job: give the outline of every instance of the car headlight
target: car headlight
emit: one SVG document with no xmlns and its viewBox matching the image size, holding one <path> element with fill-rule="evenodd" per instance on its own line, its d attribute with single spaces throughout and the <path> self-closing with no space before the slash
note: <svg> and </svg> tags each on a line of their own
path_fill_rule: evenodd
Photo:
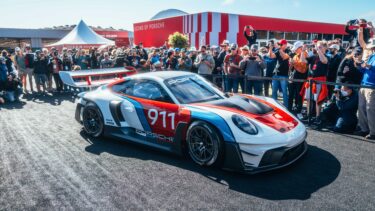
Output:
<svg viewBox="0 0 375 211">
<path fill-rule="evenodd" d="M 258 131 L 256 127 L 251 121 L 246 118 L 239 115 L 233 115 L 232 118 L 233 123 L 241 130 L 251 135 L 254 135 L 258 133 Z"/>
</svg>

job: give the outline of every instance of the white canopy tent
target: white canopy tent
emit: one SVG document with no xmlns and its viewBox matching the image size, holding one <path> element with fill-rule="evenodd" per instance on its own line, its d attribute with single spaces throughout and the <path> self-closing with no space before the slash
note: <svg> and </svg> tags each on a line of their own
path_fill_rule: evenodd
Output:
<svg viewBox="0 0 375 211">
<path fill-rule="evenodd" d="M 47 47 L 67 46 L 80 47 L 89 46 L 110 45 L 115 45 L 115 41 L 110 40 L 103 37 L 95 32 L 89 27 L 87 25 L 82 19 L 75 28 L 69 33 L 59 41 L 53 44 L 48 45 Z"/>
</svg>

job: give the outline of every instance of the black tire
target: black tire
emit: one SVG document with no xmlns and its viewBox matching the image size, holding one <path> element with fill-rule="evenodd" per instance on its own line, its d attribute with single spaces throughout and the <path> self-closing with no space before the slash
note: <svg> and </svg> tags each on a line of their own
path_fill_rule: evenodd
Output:
<svg viewBox="0 0 375 211">
<path fill-rule="evenodd" d="M 95 138 L 101 137 L 104 131 L 104 123 L 102 114 L 100 110 L 95 104 L 90 102 L 83 108 L 82 117 L 82 121 L 85 132 L 89 135 Z"/>
<path fill-rule="evenodd" d="M 220 166 L 224 152 L 223 151 L 223 142 L 221 136 L 214 127 L 207 123 L 202 121 L 194 121 L 189 127 L 187 131 L 186 144 L 187 144 L 188 152 L 192 160 L 199 165 L 204 166 Z"/>
</svg>

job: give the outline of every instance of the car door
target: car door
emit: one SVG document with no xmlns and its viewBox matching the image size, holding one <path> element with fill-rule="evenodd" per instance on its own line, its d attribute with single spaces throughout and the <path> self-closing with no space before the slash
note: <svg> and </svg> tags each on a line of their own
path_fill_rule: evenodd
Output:
<svg viewBox="0 0 375 211">
<path fill-rule="evenodd" d="M 174 103 L 170 97 L 160 84 L 155 81 L 149 80 L 139 80 L 134 83 L 132 93 L 129 93 L 129 97 L 141 105 L 143 109 L 143 113 L 144 117 L 147 121 L 148 126 L 144 127 L 146 131 L 144 131 L 147 136 L 158 141 L 167 142 L 173 142 L 175 137 L 177 128 L 180 123 L 188 123 L 190 120 L 190 112 L 187 110 Z"/>
</svg>

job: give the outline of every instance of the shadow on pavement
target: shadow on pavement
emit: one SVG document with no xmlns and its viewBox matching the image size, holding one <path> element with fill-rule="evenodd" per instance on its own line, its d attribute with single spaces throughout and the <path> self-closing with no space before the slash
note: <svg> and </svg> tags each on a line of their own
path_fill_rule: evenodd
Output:
<svg viewBox="0 0 375 211">
<path fill-rule="evenodd" d="M 69 101 L 73 103 L 75 102 L 76 96 L 71 93 L 49 93 L 47 94 L 39 95 L 35 94 L 31 94 L 23 95 L 21 99 L 23 100 L 30 101 L 37 103 L 41 103 L 43 104 L 47 103 L 54 106 L 61 105 L 62 102 L 65 101 Z"/>
<path fill-rule="evenodd" d="M 279 200 L 294 199 L 305 200 L 310 198 L 313 193 L 336 180 L 341 170 L 341 163 L 329 152 L 314 146 L 309 145 L 308 153 L 298 161 L 290 166 L 282 169 L 254 175 L 247 175 L 234 172 L 230 172 L 219 169 L 202 167 L 195 164 L 188 158 L 180 157 L 135 144 L 107 138 L 103 139 L 95 139 L 87 136 L 82 130 L 80 135 L 92 144 L 84 149 L 88 152 L 99 155 L 104 152 L 112 154 L 117 156 L 130 157 L 142 160 L 153 160 L 201 174 L 211 180 L 226 186 L 232 190 L 262 198 L 272 200 Z"/>
</svg>

